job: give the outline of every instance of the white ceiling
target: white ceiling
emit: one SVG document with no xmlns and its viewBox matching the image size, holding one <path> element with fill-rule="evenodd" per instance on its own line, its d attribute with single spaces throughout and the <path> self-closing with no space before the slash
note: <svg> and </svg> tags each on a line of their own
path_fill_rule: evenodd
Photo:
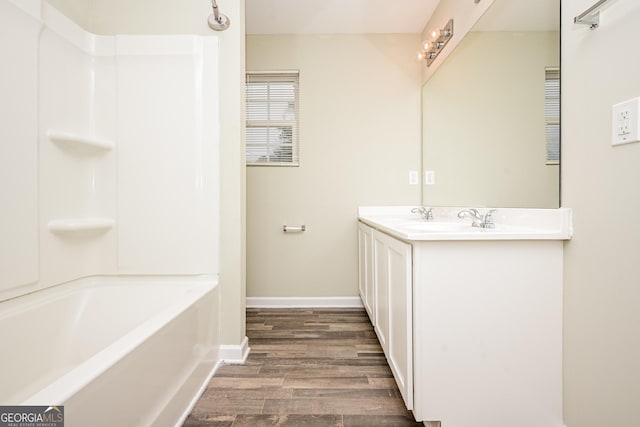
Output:
<svg viewBox="0 0 640 427">
<path fill-rule="evenodd" d="M 534 1 L 494 0 L 494 2 L 477 23 L 474 27 L 473 31 L 558 31 L 560 23 L 560 9 L 559 0 L 536 0 Z"/>
<path fill-rule="evenodd" d="M 382 33 L 421 33 L 440 0 L 246 0 L 246 34 L 359 34 Z M 495 0 L 493 4 L 473 29 L 477 31 L 540 31 L 559 30 L 559 0 Z M 219 5 L 224 11 L 224 0 Z"/>
<path fill-rule="evenodd" d="M 359 34 L 382 33 L 421 33 L 440 0 L 246 0 L 246 34 Z M 218 1 L 221 10 L 224 11 L 224 1 Z"/>
</svg>

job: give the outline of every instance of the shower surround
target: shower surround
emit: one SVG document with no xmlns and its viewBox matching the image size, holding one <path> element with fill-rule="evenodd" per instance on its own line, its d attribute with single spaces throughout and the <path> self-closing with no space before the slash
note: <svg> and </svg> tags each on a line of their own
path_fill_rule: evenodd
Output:
<svg viewBox="0 0 640 427">
<path fill-rule="evenodd" d="M 121 281 L 123 290 L 132 285 L 130 277 L 172 277 L 176 286 L 189 286 L 207 277 L 215 289 L 219 267 L 219 99 L 218 38 L 187 35 L 164 36 L 144 35 L 99 36 L 87 32 L 41 0 L 0 0 L 0 46 L 6 62 L 1 80 L 3 125 L 0 131 L 0 193 L 3 205 L 0 211 L 0 309 L 39 294 L 55 299 L 55 290 L 76 286 L 81 278 L 112 283 Z M 207 346 L 218 347 L 218 292 L 211 293 L 211 334 Z M 138 304 L 142 307 L 164 294 L 150 282 Z M 117 315 L 115 310 L 104 310 L 98 323 L 112 323 Z M 14 359 L 14 371 L 29 370 L 28 358 Z M 20 327 L 3 331 L 2 340 L 20 335 Z M 43 325 L 51 318 L 65 315 L 54 310 L 39 318 Z M 77 343 L 87 337 L 69 335 L 69 342 Z M 71 407 L 68 411 L 68 425 L 73 425 Z M 40 404 L 65 404 L 65 399 Z M 124 291 L 119 295 L 123 302 L 130 297 Z M 0 402 L 4 404 L 21 404 L 20 400 Z M 217 351 L 211 350 L 208 357 L 217 358 Z M 211 369 L 200 380 L 204 383 Z"/>
</svg>

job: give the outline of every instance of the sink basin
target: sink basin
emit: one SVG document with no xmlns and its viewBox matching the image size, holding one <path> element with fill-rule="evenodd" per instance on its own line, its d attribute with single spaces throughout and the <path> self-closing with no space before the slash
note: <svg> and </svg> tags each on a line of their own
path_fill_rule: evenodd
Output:
<svg viewBox="0 0 640 427">
<path fill-rule="evenodd" d="M 409 223 L 402 224 L 401 228 L 407 229 L 416 232 L 447 232 L 445 233 L 454 232 L 466 231 L 468 232 L 472 230 L 471 224 L 464 223 L 444 222 L 413 222 Z"/>
</svg>

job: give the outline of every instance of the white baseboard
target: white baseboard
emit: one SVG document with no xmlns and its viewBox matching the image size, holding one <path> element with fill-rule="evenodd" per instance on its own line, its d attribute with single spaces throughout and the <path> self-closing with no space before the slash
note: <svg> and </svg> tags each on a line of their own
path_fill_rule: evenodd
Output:
<svg viewBox="0 0 640 427">
<path fill-rule="evenodd" d="M 220 358 L 224 363 L 233 364 L 244 364 L 249 354 L 250 350 L 248 346 L 248 339 L 245 335 L 240 345 L 220 345 Z"/>
<path fill-rule="evenodd" d="M 272 297 L 246 297 L 246 307 L 253 308 L 341 308 L 362 308 L 363 306 L 360 297 Z"/>
</svg>

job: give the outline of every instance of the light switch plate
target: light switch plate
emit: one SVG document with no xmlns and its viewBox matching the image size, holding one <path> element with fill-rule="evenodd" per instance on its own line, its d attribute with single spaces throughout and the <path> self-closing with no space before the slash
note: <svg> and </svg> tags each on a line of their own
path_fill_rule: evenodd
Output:
<svg viewBox="0 0 640 427">
<path fill-rule="evenodd" d="M 425 185 L 434 185 L 435 183 L 435 171 L 431 171 L 427 170 L 429 171 L 425 171 L 424 175 L 425 181 Z"/>
<path fill-rule="evenodd" d="M 409 171 L 409 185 L 418 185 L 419 183 L 419 176 L 418 171 L 414 170 L 410 170 L 412 171 Z"/>
<path fill-rule="evenodd" d="M 636 142 L 640 142 L 640 98 L 633 99 L 616 104 L 612 108 L 612 145 L 614 146 Z"/>
</svg>

